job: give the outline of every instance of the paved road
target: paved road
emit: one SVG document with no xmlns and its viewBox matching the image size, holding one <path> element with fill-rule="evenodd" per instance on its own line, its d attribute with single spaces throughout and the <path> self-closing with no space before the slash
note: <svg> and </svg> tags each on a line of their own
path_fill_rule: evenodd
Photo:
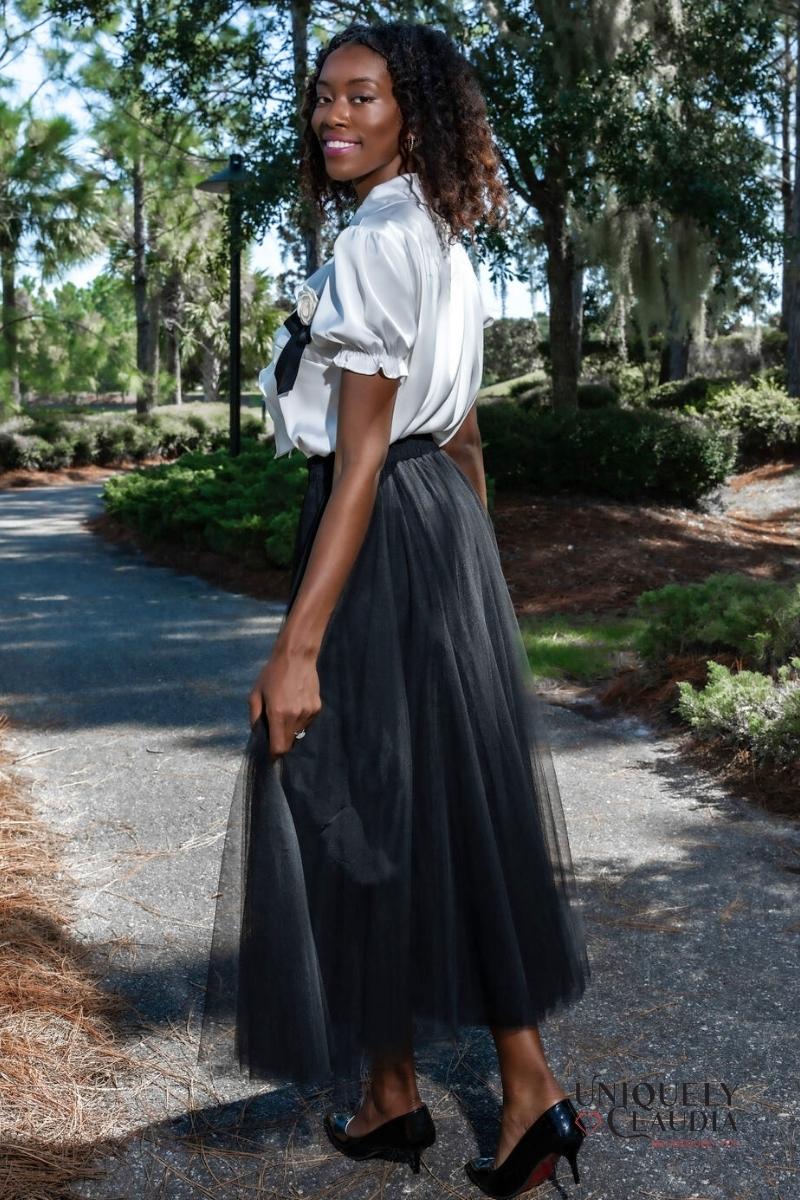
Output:
<svg viewBox="0 0 800 1200">
<path fill-rule="evenodd" d="M 49 822 L 69 835 L 69 866 L 82 885 L 75 936 L 91 947 L 108 983 L 136 1004 L 140 1020 L 120 1027 L 120 1037 L 142 1063 L 148 1085 L 131 1094 L 119 1152 L 102 1179 L 77 1186 L 74 1194 L 98 1200 L 299 1195 L 330 1188 L 337 1197 L 477 1195 L 462 1173 L 467 1156 L 493 1152 L 501 1099 L 489 1033 L 471 1030 L 459 1046 L 419 1053 L 421 1092 L 436 1116 L 439 1136 L 418 1177 L 395 1163 L 354 1164 L 335 1154 L 320 1131 L 319 1118 L 331 1095 L 259 1088 L 238 1079 L 215 1084 L 193 1071 L 198 1001 L 203 982 L 222 832 L 246 730 L 246 696 L 280 621 L 282 607 L 223 592 L 90 536 L 80 522 L 100 507 L 96 484 L 0 493 L 0 706 L 14 721 L 13 741 Z M 800 827 L 753 811 L 680 763 L 671 742 L 657 739 L 634 720 L 590 720 L 573 709 L 547 705 L 550 733 L 591 940 L 592 982 L 581 1003 L 549 1020 L 542 1031 L 554 1070 L 584 1108 L 597 1107 L 597 1125 L 581 1152 L 579 1195 L 598 1200 L 784 1200 L 799 1194 L 796 1007 L 800 986 L 798 890 Z M 705 1112 L 705 1128 L 691 1130 L 689 1112 Z M 723 1084 L 733 1093 L 733 1125 Z M 574 1191 L 563 1161 L 558 1176 Z"/>
</svg>

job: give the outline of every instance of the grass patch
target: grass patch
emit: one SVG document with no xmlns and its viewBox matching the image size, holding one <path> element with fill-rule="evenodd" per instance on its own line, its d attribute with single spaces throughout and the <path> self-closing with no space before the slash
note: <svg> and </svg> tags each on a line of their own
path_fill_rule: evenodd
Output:
<svg viewBox="0 0 800 1200">
<path fill-rule="evenodd" d="M 543 618 L 523 617 L 520 622 L 523 640 L 532 672 L 536 678 L 561 679 L 589 684 L 610 676 L 623 663 L 635 657 L 634 640 L 645 621 L 636 617 L 605 618 L 601 622 L 595 618 L 571 615 Z"/>
<path fill-rule="evenodd" d="M 543 373 L 540 367 L 530 372 L 488 385 L 478 391 L 476 399 L 480 400 L 489 397 L 509 397 L 513 392 L 514 388 L 528 383 L 532 384 L 540 381 Z"/>
<path fill-rule="evenodd" d="M 157 405 L 151 411 L 150 415 L 179 418 L 191 416 L 201 416 L 211 424 L 227 429 L 229 424 L 229 404 L 225 402 L 208 402 L 198 399 L 186 400 L 181 404 Z M 102 410 L 94 405 L 91 409 L 85 407 L 73 406 L 73 415 L 79 415 L 90 421 L 110 416 L 131 417 L 136 410 L 132 407 L 124 408 L 117 404 L 105 406 Z M 255 394 L 242 395 L 241 410 L 254 410 L 257 416 L 260 412 L 260 398 Z"/>
</svg>

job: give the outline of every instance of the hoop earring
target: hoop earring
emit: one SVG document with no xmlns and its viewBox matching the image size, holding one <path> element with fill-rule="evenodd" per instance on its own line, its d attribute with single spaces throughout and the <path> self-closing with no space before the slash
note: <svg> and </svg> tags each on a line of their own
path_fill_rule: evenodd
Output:
<svg viewBox="0 0 800 1200">
<path fill-rule="evenodd" d="M 415 135 L 412 132 L 409 136 L 407 144 L 409 154 L 413 154 L 415 145 L 417 140 Z"/>
</svg>

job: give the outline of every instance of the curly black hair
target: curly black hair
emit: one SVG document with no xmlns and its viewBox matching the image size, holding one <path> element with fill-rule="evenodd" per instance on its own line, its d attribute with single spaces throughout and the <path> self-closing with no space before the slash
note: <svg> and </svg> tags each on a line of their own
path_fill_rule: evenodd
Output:
<svg viewBox="0 0 800 1200">
<path fill-rule="evenodd" d="M 467 230 L 474 243 L 476 225 L 482 220 L 501 227 L 506 221 L 509 195 L 498 173 L 500 159 L 487 118 L 485 101 L 472 67 L 448 34 L 429 25 L 404 22 L 378 22 L 371 24 L 353 23 L 333 36 L 317 56 L 314 71 L 307 82 L 300 113 L 303 123 L 300 183 L 305 198 L 324 220 L 331 205 L 341 217 L 357 196 L 351 182 L 333 180 L 327 174 L 324 157 L 310 120 L 316 104 L 316 85 L 327 55 L 343 45 L 355 42 L 369 47 L 385 59 L 402 120 L 399 142 L 403 172 L 417 172 L 427 204 L 448 230 L 452 242 Z M 406 139 L 412 128 L 419 139 L 410 153 Z"/>
</svg>

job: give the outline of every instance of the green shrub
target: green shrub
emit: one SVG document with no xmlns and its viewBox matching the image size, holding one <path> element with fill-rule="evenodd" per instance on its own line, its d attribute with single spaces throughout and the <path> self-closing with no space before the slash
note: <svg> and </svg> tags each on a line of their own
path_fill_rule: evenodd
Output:
<svg viewBox="0 0 800 1200">
<path fill-rule="evenodd" d="M 187 452 L 223 449 L 228 445 L 227 418 L 223 426 L 216 414 L 210 419 L 202 414 L 189 412 L 101 414 L 89 413 L 77 406 L 62 405 L 58 409 L 32 410 L 8 419 L 0 428 L 0 470 L 22 465 L 33 469 L 88 465 L 93 462 L 108 465 L 154 457 L 175 458 Z M 258 414 L 245 410 L 242 415 L 241 428 L 243 443 L 262 436 L 263 426 Z M 34 442 L 20 442 L 19 438 L 35 438 Z M 44 447 L 44 442 L 52 448 L 48 451 Z"/>
<path fill-rule="evenodd" d="M 585 363 L 591 363 L 604 369 L 609 364 L 618 359 L 619 355 L 619 347 L 613 339 L 609 339 L 602 331 L 595 328 L 592 332 L 587 332 L 587 327 L 585 323 L 581 347 L 581 360 Z"/>
<path fill-rule="evenodd" d="M 130 426 L 126 444 L 126 449 L 134 461 L 141 461 L 146 458 L 158 455 L 161 450 L 161 433 L 159 428 L 144 424 L 137 424 Z"/>
<path fill-rule="evenodd" d="M 740 454 L 751 457 L 758 457 L 797 445 L 800 440 L 800 401 L 789 396 L 784 389 L 760 378 L 752 384 L 737 384 L 711 396 L 705 404 L 704 415 L 714 422 L 738 432 Z"/>
<path fill-rule="evenodd" d="M 681 409 L 691 405 L 695 411 L 702 413 L 705 409 L 707 401 L 716 393 L 730 385 L 731 380 L 711 378 L 701 375 L 697 375 L 679 380 L 670 381 L 659 385 L 648 397 L 648 406 L 657 409 Z"/>
<path fill-rule="evenodd" d="M 522 410 L 548 408 L 552 405 L 552 385 L 550 379 L 543 373 L 537 373 L 537 377 L 519 381 L 510 388 L 507 394 L 509 398 L 513 398 Z"/>
<path fill-rule="evenodd" d="M 14 469 L 18 464 L 18 458 L 19 452 L 15 433 L 4 429 L 0 433 L 0 470 L 5 470 Z"/>
<path fill-rule="evenodd" d="M 621 407 L 631 409 L 646 407 L 648 395 L 652 387 L 652 377 L 656 377 L 657 367 L 653 364 L 641 364 L 616 360 L 607 364 L 604 372 L 609 382 L 615 389 Z"/>
<path fill-rule="evenodd" d="M 536 320 L 525 318 L 498 318 L 484 330 L 484 354 L 482 387 L 528 373 L 541 364 L 542 360 L 538 349 L 539 329 Z"/>
<path fill-rule="evenodd" d="M 227 448 L 229 440 L 229 432 L 227 428 L 218 427 L 210 431 L 208 436 L 205 441 L 205 449 L 210 452 Z M 243 425 L 242 428 L 242 438 L 249 436 L 250 430 Z"/>
<path fill-rule="evenodd" d="M 49 453 L 50 443 L 43 438 L 32 434 L 15 432 L 0 434 L 0 468 L 5 469 L 39 469 Z"/>
<path fill-rule="evenodd" d="M 208 520 L 204 530 L 204 542 L 212 550 L 234 557 L 246 552 L 253 546 L 260 546 L 265 540 L 269 530 L 269 523 L 264 515 L 259 513 L 240 513 L 231 516 L 219 515 Z"/>
<path fill-rule="evenodd" d="M 66 435 L 47 442 L 47 450 L 43 451 L 39 459 L 38 468 L 45 470 L 58 470 L 72 465 L 74 461 L 75 440 L 73 436 Z"/>
<path fill-rule="evenodd" d="M 307 479 L 305 457 L 297 451 L 275 459 L 273 442 L 260 443 L 244 438 L 241 453 L 232 459 L 226 449 L 208 453 L 185 453 L 177 462 L 144 468 L 107 481 L 102 492 L 107 512 L 155 540 L 208 548 L 245 560 L 285 567 L 291 565 L 296 526 Z"/>
<path fill-rule="evenodd" d="M 166 458 L 176 458 L 188 452 L 193 452 L 200 449 L 200 436 L 195 432 L 182 425 L 177 425 L 159 430 L 159 445 L 161 454 Z"/>
<path fill-rule="evenodd" d="M 264 426 L 260 415 L 248 410 L 244 410 L 241 415 L 241 433 L 243 438 L 260 436 L 264 431 Z M 227 437 L 227 430 L 220 427 L 216 432 L 224 433 Z"/>
<path fill-rule="evenodd" d="M 544 373 L 537 373 L 541 378 L 523 378 L 510 385 L 506 394 L 510 398 L 518 398 L 524 395 L 534 387 L 544 387 L 548 389 L 550 388 L 549 380 Z"/>
<path fill-rule="evenodd" d="M 101 465 L 110 465 L 125 458 L 127 451 L 125 426 L 121 422 L 109 421 L 102 424 L 98 422 L 95 428 L 95 461 Z"/>
<path fill-rule="evenodd" d="M 777 365 L 786 359 L 787 332 L 762 326 L 759 338 L 753 329 L 735 329 L 728 333 L 718 335 L 700 350 L 700 357 L 714 367 L 715 374 L 727 374 L 739 379 L 747 378 L 756 370 Z"/>
<path fill-rule="evenodd" d="M 299 507 L 289 512 L 277 513 L 269 523 L 268 530 L 264 539 L 264 544 L 268 561 L 283 566 L 291 565 L 294 546 L 296 536 Z"/>
<path fill-rule="evenodd" d="M 770 367 L 766 367 L 761 370 L 754 373 L 750 376 L 750 381 L 751 385 L 755 385 L 759 383 L 767 384 L 780 389 L 786 392 L 787 386 L 787 369 L 785 363 Z M 787 337 L 784 332 L 783 337 Z"/>
<path fill-rule="evenodd" d="M 639 410 L 606 409 L 584 411 L 526 410 L 518 403 L 502 401 L 480 407 L 479 419 L 486 468 L 494 477 L 498 490 L 508 486 L 528 486 L 543 494 L 574 490 L 577 480 L 582 491 L 628 501 L 650 496 L 682 504 L 691 503 L 725 479 L 735 461 L 736 437 L 732 431 L 715 429 L 696 417 Z"/>
<path fill-rule="evenodd" d="M 580 410 L 605 408 L 618 405 L 619 398 L 616 388 L 610 383 L 599 381 L 587 381 L 578 385 L 578 403 Z"/>
<path fill-rule="evenodd" d="M 242 451 L 233 460 L 226 449 L 210 453 L 185 453 L 177 462 L 144 468 L 108 480 L 102 488 L 107 513 L 156 541 L 205 548 L 259 565 L 266 563 L 285 568 L 292 564 L 299 512 L 307 482 L 306 459 L 299 451 L 274 458 L 274 444 L 243 437 Z M 494 479 L 487 473 L 487 497 L 490 514 L 494 504 Z"/>
<path fill-rule="evenodd" d="M 673 584 L 640 594 L 635 605 L 647 622 L 636 635 L 636 648 L 646 661 L 662 660 L 668 655 L 696 651 L 728 650 L 740 655 L 751 664 L 772 672 L 800 649 L 800 583 L 791 587 L 734 573 L 717 573 L 702 582 L 685 585 Z"/>
<path fill-rule="evenodd" d="M 199 434 L 203 435 L 208 434 L 210 427 L 209 423 L 201 414 L 191 413 L 185 419 L 188 426 Z"/>
<path fill-rule="evenodd" d="M 762 358 L 770 364 L 766 369 L 785 375 L 785 364 L 787 343 L 788 339 L 786 330 L 768 326 L 762 329 L 761 338 L 761 350 Z"/>
<path fill-rule="evenodd" d="M 28 417 L 28 428 L 31 433 L 51 442 L 61 439 L 69 430 L 69 420 L 60 410 L 41 410 L 30 413 Z"/>
<path fill-rule="evenodd" d="M 91 426 L 85 426 L 76 434 L 73 443 L 72 466 L 84 466 L 89 465 L 95 460 L 97 451 L 97 437 L 96 432 Z"/>
<path fill-rule="evenodd" d="M 729 745 L 748 748 L 757 764 L 770 761 L 785 765 L 800 759 L 800 658 L 794 657 L 777 670 L 777 679 L 749 670 L 733 673 L 725 666 L 712 660 L 707 661 L 708 682 L 699 692 L 688 682 L 678 683 L 680 698 L 674 710 L 689 724 L 701 739 L 719 737 Z"/>
</svg>

